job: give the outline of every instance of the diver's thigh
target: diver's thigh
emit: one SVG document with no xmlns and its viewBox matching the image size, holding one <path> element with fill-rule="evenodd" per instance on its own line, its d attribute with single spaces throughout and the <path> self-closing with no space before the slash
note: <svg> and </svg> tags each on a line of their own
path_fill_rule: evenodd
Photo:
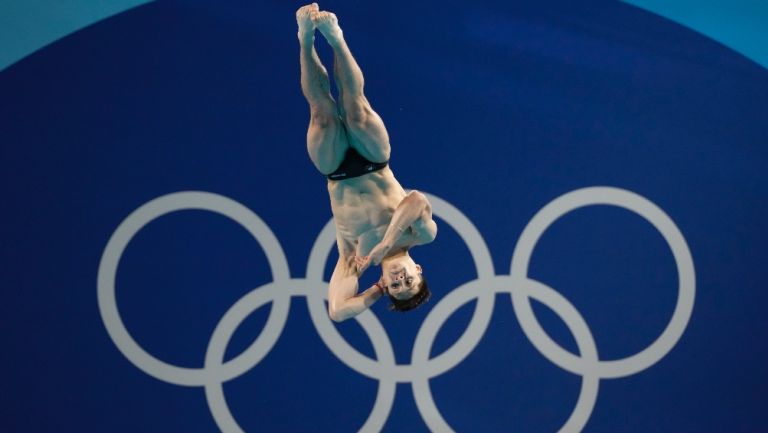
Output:
<svg viewBox="0 0 768 433">
<path fill-rule="evenodd" d="M 332 115 L 316 114 L 312 114 L 307 134 L 307 148 L 310 158 L 318 170 L 324 174 L 329 174 L 336 170 L 341 163 L 349 146 L 349 142 L 346 131 L 339 116 L 334 112 Z"/>
</svg>

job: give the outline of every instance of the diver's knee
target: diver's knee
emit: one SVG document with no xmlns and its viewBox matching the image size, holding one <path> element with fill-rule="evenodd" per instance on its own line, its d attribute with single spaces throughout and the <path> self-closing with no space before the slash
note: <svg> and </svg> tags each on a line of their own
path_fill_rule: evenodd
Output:
<svg viewBox="0 0 768 433">
<path fill-rule="evenodd" d="M 351 126 L 361 126 L 366 124 L 369 118 L 373 115 L 373 111 L 368 102 L 364 96 L 357 96 L 355 97 L 347 97 L 344 102 L 344 115 L 346 123 Z"/>
<path fill-rule="evenodd" d="M 311 112 L 310 122 L 312 127 L 320 128 L 324 129 L 332 127 L 338 121 L 336 113 L 321 109 L 313 109 Z"/>
</svg>

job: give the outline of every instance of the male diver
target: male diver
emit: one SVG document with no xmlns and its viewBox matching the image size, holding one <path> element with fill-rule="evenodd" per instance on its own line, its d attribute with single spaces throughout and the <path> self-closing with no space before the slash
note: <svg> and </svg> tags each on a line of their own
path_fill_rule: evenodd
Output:
<svg viewBox="0 0 768 433">
<path fill-rule="evenodd" d="M 433 242 L 438 228 L 432 218 L 431 205 L 423 194 L 417 191 L 406 193 L 389 168 L 390 146 L 388 134 L 380 117 L 371 107 L 363 92 L 364 82 L 362 73 L 351 53 L 335 15 L 326 11 L 320 11 L 317 2 L 300 8 L 296 13 L 300 46 L 301 87 L 310 107 L 310 121 L 307 136 L 307 146 L 310 158 L 318 170 L 327 177 L 327 184 L 336 228 L 339 257 L 329 284 L 329 315 L 333 321 L 342 321 L 362 313 L 386 293 L 391 301 L 390 310 L 408 311 L 424 303 L 431 295 L 421 267 L 408 255 L 411 247 Z M 329 77 L 314 47 L 315 29 L 321 33 L 332 48 L 334 55 L 334 77 L 338 93 L 338 104 L 331 95 Z M 379 282 L 358 294 L 358 279 L 371 264 L 382 266 Z"/>
</svg>

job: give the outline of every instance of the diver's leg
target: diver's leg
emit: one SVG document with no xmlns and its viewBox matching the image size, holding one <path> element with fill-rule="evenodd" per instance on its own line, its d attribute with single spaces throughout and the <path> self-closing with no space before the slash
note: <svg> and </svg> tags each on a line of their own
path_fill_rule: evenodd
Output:
<svg viewBox="0 0 768 433">
<path fill-rule="evenodd" d="M 349 145 L 344 128 L 339 115 L 336 104 L 330 93 L 330 83 L 326 69 L 322 64 L 314 47 L 314 32 L 316 27 L 310 16 L 317 13 L 318 9 L 317 2 L 300 8 L 296 13 L 300 46 L 301 84 L 303 93 L 310 106 L 310 121 L 307 136 L 307 147 L 310 158 L 319 171 L 326 175 L 333 172 L 340 164 Z"/>
<path fill-rule="evenodd" d="M 341 109 L 350 145 L 356 148 L 363 156 L 372 161 L 379 162 L 388 161 L 390 154 L 390 146 L 388 134 L 381 118 L 371 107 L 363 92 L 364 82 L 362 71 L 353 57 L 340 29 L 336 16 L 332 13 L 324 11 L 312 14 L 312 20 L 331 46 L 334 53 L 334 76 L 339 93 Z"/>
</svg>

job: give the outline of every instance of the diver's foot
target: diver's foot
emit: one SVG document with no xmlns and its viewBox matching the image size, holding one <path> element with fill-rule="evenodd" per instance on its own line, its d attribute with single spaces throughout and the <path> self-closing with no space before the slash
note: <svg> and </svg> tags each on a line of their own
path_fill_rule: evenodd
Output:
<svg viewBox="0 0 768 433">
<path fill-rule="evenodd" d="M 319 11 L 319 7 L 317 3 L 313 3 L 300 7 L 296 13 L 296 18 L 298 26 L 298 37 L 303 40 L 309 37 L 313 36 L 316 26 L 311 16 Z"/>
<path fill-rule="evenodd" d="M 331 46 L 336 46 L 343 41 L 343 33 L 338 24 L 338 19 L 334 13 L 325 11 L 320 11 L 311 13 L 311 18 L 316 27 L 323 35 Z"/>
</svg>

